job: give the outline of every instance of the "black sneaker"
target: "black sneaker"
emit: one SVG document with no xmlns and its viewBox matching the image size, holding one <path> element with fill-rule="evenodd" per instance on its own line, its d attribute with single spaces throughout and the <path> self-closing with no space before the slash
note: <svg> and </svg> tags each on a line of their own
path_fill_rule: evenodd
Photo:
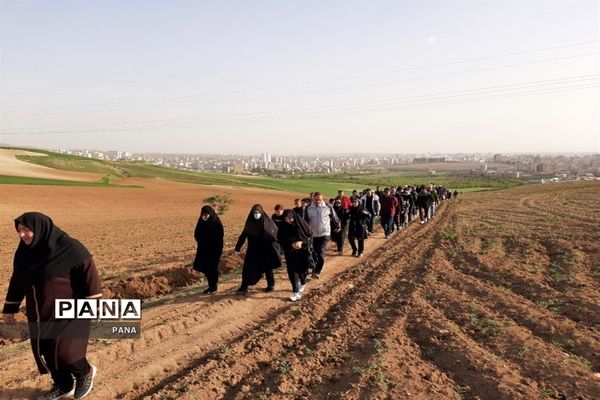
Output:
<svg viewBox="0 0 600 400">
<path fill-rule="evenodd" d="M 241 287 L 237 289 L 237 293 L 242 294 L 247 294 L 248 292 L 248 288 L 245 288 Z"/>
<path fill-rule="evenodd" d="M 71 396 L 75 393 L 75 389 L 71 389 L 70 391 L 61 391 L 57 385 L 53 385 L 51 389 L 45 394 L 41 396 L 37 397 L 37 400 L 50 400 L 65 399 Z"/>
<path fill-rule="evenodd" d="M 79 399 L 84 397 L 88 395 L 91 391 L 93 386 L 93 381 L 96 375 L 97 369 L 94 365 L 91 365 L 91 369 L 87 376 L 82 378 L 76 379 L 76 383 L 74 395 L 74 399 Z"/>
<path fill-rule="evenodd" d="M 275 289 L 274 288 L 273 286 L 269 286 L 263 290 L 266 292 L 271 292 Z"/>
</svg>

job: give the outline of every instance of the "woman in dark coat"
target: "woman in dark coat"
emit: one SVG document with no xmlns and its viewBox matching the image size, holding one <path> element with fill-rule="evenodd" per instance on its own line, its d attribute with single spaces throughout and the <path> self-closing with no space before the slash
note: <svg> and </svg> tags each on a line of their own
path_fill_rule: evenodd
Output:
<svg viewBox="0 0 600 400">
<path fill-rule="evenodd" d="M 362 206 L 358 200 L 353 200 L 352 203 L 349 214 L 348 231 L 348 237 L 352 250 L 352 256 L 362 257 L 364 249 L 364 241 L 367 237 L 367 228 L 366 224 L 369 217 L 370 219 L 370 213 Z M 356 241 L 358 241 L 358 246 L 357 248 Z"/>
<path fill-rule="evenodd" d="M 3 311 L 5 323 L 14 322 L 14 314 L 18 312 L 22 299 L 26 298 L 26 311 L 30 329 L 31 346 L 38 369 L 41 374 L 51 373 L 54 387 L 40 399 L 56 399 L 74 395 L 76 399 L 84 397 L 91 391 L 97 368 L 90 364 L 86 358 L 86 354 L 90 328 L 90 320 L 76 319 L 55 319 L 55 299 L 89 299 L 102 297 L 100 278 L 91 255 L 83 245 L 55 226 L 50 218 L 43 214 L 35 212 L 28 212 L 15 219 L 15 227 L 21 240 L 15 254 L 12 274 Z"/>
<path fill-rule="evenodd" d="M 278 232 L 278 238 L 284 252 L 288 274 L 292 287 L 293 294 L 290 298 L 291 301 L 296 301 L 300 299 L 305 287 L 308 270 L 309 260 L 308 262 L 309 255 L 308 250 L 312 242 L 312 231 L 307 223 L 291 209 L 286 209 L 283 214 L 284 222 Z"/>
<path fill-rule="evenodd" d="M 244 260 L 242 275 L 242 283 L 237 292 L 244 293 L 248 292 L 248 286 L 255 285 L 261 278 L 264 273 L 268 285 L 265 291 L 269 292 L 274 289 L 275 282 L 273 273 L 273 269 L 281 267 L 280 248 L 277 238 L 278 229 L 272 220 L 265 213 L 261 205 L 256 203 L 252 208 L 248 216 L 243 230 L 234 249 L 238 255 L 247 238 L 248 242 L 248 246 Z"/>
<path fill-rule="evenodd" d="M 219 274 L 218 267 L 223 248 L 224 229 L 220 219 L 213 208 L 207 205 L 202 208 L 195 230 L 194 235 L 197 245 L 197 251 L 193 265 L 193 269 L 202 273 L 206 276 L 208 283 L 208 288 L 202 293 L 213 293 L 217 291 L 218 280 Z"/>
</svg>

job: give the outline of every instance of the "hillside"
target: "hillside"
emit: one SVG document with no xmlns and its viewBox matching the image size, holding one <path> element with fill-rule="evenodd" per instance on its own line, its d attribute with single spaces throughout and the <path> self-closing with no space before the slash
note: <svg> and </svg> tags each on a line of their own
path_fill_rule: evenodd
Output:
<svg viewBox="0 0 600 400">
<path fill-rule="evenodd" d="M 508 187 L 522 185 L 525 181 L 508 178 L 451 176 L 446 172 L 435 175 L 419 172 L 371 173 L 305 174 L 300 178 L 287 178 L 263 176 L 248 176 L 220 173 L 205 173 L 157 166 L 143 161 L 105 161 L 41 150 L 0 148 L 0 154 L 4 154 L 6 159 L 12 156 L 15 167 L 9 170 L 9 174 L 1 171 L 0 175 L 44 178 L 48 175 L 32 175 L 27 172 L 32 168 L 41 168 L 45 171 L 51 171 L 54 178 L 69 174 L 86 177 L 82 181 L 94 180 L 105 185 L 117 183 L 122 185 L 127 184 L 127 178 L 160 179 L 197 184 L 261 188 L 307 194 L 317 188 L 328 196 L 334 196 L 340 188 L 348 192 L 354 189 L 361 190 L 366 187 L 374 187 L 378 185 L 412 185 L 436 183 L 462 192 L 502 189 Z M 4 177 L 0 176 L 0 183 L 21 183 L 20 181 Z M 22 183 L 36 184 L 61 184 L 57 182 L 37 182 L 25 179 Z"/>
</svg>

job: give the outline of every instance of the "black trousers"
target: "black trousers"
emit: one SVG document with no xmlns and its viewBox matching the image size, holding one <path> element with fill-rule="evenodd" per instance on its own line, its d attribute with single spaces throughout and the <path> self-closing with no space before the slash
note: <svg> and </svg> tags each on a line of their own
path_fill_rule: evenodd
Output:
<svg viewBox="0 0 600 400">
<path fill-rule="evenodd" d="M 355 253 L 362 254 L 364 251 L 364 239 L 360 239 L 356 240 L 355 238 L 351 237 L 349 237 L 349 241 L 354 254 Z M 357 248 L 356 241 L 358 241 L 358 246 Z"/>
<path fill-rule="evenodd" d="M 85 377 L 91 371 L 91 366 L 85 357 L 72 364 L 64 365 L 59 364 L 57 370 L 51 369 L 50 372 L 54 383 L 58 386 L 61 391 L 67 392 L 73 389 L 74 385 L 74 378 L 77 379 Z"/>
<path fill-rule="evenodd" d="M 275 285 L 275 280 L 273 270 L 267 270 L 269 271 L 265 272 L 265 277 L 267 281 L 267 286 L 270 287 L 274 287 Z M 249 284 L 243 277 L 240 289 L 245 290 L 249 289 L 248 288 Z"/>
<path fill-rule="evenodd" d="M 337 251 L 341 252 L 343 249 L 346 238 L 348 228 L 349 227 L 345 226 L 341 228 L 340 232 L 333 234 L 332 233 L 332 238 L 337 247 Z"/>
<path fill-rule="evenodd" d="M 305 284 L 306 282 L 306 273 L 304 272 L 298 272 L 293 269 L 289 267 L 287 269 L 288 275 L 290 282 L 292 285 L 292 289 L 293 293 L 299 293 L 300 287 L 300 286 Z"/>
<path fill-rule="evenodd" d="M 269 271 L 265 272 L 265 275 L 267 282 L 268 287 L 274 287 L 275 285 L 275 280 L 273 270 L 267 270 Z"/>
<path fill-rule="evenodd" d="M 218 280 L 219 274 L 218 270 L 213 270 L 204 272 L 208 283 L 208 288 L 212 290 L 216 290 L 218 285 Z"/>
<path fill-rule="evenodd" d="M 372 214 L 371 215 L 366 221 L 367 225 L 367 230 L 370 232 L 368 233 L 373 233 L 373 229 L 375 216 L 374 215 L 372 211 L 368 211 Z"/>
<path fill-rule="evenodd" d="M 317 261 L 315 266 L 314 273 L 319 274 L 322 272 L 324 265 L 324 259 L 327 245 L 330 239 L 330 236 L 324 236 L 320 237 L 313 237 L 313 248 L 316 254 Z"/>
</svg>

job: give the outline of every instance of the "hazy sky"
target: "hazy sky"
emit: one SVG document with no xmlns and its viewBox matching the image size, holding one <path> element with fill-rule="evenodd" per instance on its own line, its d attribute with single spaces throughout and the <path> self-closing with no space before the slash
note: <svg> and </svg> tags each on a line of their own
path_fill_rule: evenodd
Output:
<svg viewBox="0 0 600 400">
<path fill-rule="evenodd" d="M 448 1 L 320 1 L 193 1 L 163 0 L 31 1 L 1 0 L 0 143 L 28 146 L 174 152 L 308 153 L 339 152 L 600 152 L 600 13 L 597 1 Z"/>
</svg>

